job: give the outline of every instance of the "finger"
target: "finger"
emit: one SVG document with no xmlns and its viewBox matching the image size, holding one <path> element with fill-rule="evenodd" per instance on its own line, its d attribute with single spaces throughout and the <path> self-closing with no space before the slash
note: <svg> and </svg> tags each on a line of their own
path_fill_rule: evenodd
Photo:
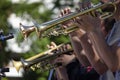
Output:
<svg viewBox="0 0 120 80">
<path fill-rule="evenodd" d="M 61 13 L 58 17 L 59 18 L 63 17 L 62 16 Z"/>
<path fill-rule="evenodd" d="M 64 52 L 62 51 L 64 50 L 62 46 L 60 49 L 59 47 L 60 52 Z"/>
<path fill-rule="evenodd" d="M 68 27 L 65 25 L 61 26 L 65 29 Z"/>
<path fill-rule="evenodd" d="M 47 45 L 47 48 L 50 49 L 54 48 L 54 46 L 50 44 L 51 45 Z"/>
<path fill-rule="evenodd" d="M 91 6 L 91 2 L 89 0 L 87 3 L 87 7 L 90 8 Z"/>
<path fill-rule="evenodd" d="M 83 3 L 84 9 L 88 9 L 91 5 L 91 2 L 90 1 L 86 1 Z"/>
<path fill-rule="evenodd" d="M 67 10 L 70 14 L 71 12 L 71 8 L 69 7 L 68 6 Z"/>
<path fill-rule="evenodd" d="M 64 14 L 64 10 L 61 10 L 60 12 L 62 17 Z"/>
<path fill-rule="evenodd" d="M 63 50 L 66 51 L 67 49 L 67 45 L 66 47 L 67 44 L 63 46 Z"/>
<path fill-rule="evenodd" d="M 70 44 L 67 44 L 66 47 L 67 49 L 71 49 L 72 48 Z"/>
<path fill-rule="evenodd" d="M 61 51 L 65 51 L 65 45 L 61 47 Z"/>
<path fill-rule="evenodd" d="M 72 10 L 68 7 L 69 8 L 65 8 L 65 14 L 69 14 L 71 11 Z"/>
<path fill-rule="evenodd" d="M 75 21 L 79 24 L 81 24 L 82 19 L 82 15 L 81 17 L 76 17 Z"/>
<path fill-rule="evenodd" d="M 47 45 L 47 48 L 50 49 L 50 45 Z"/>
<path fill-rule="evenodd" d="M 58 46 L 53 42 L 51 42 L 51 46 L 56 47 Z"/>
<path fill-rule="evenodd" d="M 67 8 L 64 9 L 64 14 L 68 14 Z"/>
<path fill-rule="evenodd" d="M 77 21 L 76 25 L 81 28 L 84 29 L 86 28 L 83 27 L 85 23 L 84 21 L 85 21 L 84 19 L 85 15 L 84 15 L 82 16 L 81 16 L 77 18 L 76 19 L 76 23 Z"/>
<path fill-rule="evenodd" d="M 50 46 L 50 49 L 56 48 L 54 46 Z"/>
<path fill-rule="evenodd" d="M 82 2 L 79 2 L 78 4 L 81 11 L 83 8 Z"/>
</svg>

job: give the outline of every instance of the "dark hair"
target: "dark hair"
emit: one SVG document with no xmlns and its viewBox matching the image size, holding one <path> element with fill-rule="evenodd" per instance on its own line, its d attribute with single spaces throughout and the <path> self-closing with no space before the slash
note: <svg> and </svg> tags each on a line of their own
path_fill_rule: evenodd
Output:
<svg viewBox="0 0 120 80">
<path fill-rule="evenodd" d="M 99 76 L 101 76 L 92 68 L 88 73 L 88 68 L 81 65 L 77 59 L 74 59 L 74 61 L 68 64 L 66 67 L 69 79 L 70 80 L 91 80 L 89 79 L 95 80 L 99 80 Z M 57 80 L 56 76 L 53 76 L 51 80 Z"/>
<path fill-rule="evenodd" d="M 99 80 L 99 74 L 92 68 L 88 73 L 88 68 L 81 65 L 77 59 L 75 59 L 75 60 L 66 66 L 69 79 L 70 80 L 91 80 L 89 79 L 95 80 Z"/>
<path fill-rule="evenodd" d="M 105 30 L 107 33 L 112 29 L 115 22 L 115 19 L 113 18 L 108 18 L 104 20 Z"/>
</svg>

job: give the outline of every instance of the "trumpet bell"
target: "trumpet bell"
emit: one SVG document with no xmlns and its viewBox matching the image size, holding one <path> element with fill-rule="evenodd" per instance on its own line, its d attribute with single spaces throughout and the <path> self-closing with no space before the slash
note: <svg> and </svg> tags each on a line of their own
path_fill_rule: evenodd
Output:
<svg viewBox="0 0 120 80">
<path fill-rule="evenodd" d="M 36 28 L 33 26 L 26 26 L 21 24 L 23 23 L 20 23 L 20 30 L 24 37 L 25 40 L 33 31 L 36 31 Z"/>
</svg>

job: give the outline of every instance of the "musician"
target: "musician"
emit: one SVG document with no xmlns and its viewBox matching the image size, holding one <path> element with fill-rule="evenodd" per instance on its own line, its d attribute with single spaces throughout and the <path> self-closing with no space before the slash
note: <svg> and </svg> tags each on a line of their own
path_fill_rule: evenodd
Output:
<svg viewBox="0 0 120 80">
<path fill-rule="evenodd" d="M 113 17 L 116 21 L 116 22 L 113 27 L 109 34 L 107 36 L 106 41 L 105 38 L 100 28 L 101 22 L 100 24 L 101 20 L 98 18 L 94 17 L 90 15 L 84 15 L 79 18 L 80 19 L 76 21 L 78 22 L 80 28 L 85 30 L 89 38 L 92 43 L 93 46 L 99 55 L 100 57 L 107 66 L 109 70 L 110 69 L 112 72 L 116 72 L 115 74 L 116 80 L 120 80 L 120 75 L 119 77 L 120 71 L 119 73 L 120 68 L 119 64 L 120 66 L 120 30 L 119 32 L 120 24 L 120 0 L 115 0 L 114 4 L 115 3 L 116 3 L 117 9 L 117 10 Z M 111 0 L 102 0 L 103 3 L 107 3 Z"/>
<path fill-rule="evenodd" d="M 54 63 L 56 63 L 61 62 L 62 64 L 63 65 L 55 69 L 56 76 L 51 80 L 87 80 L 91 79 L 94 80 L 98 80 L 99 79 L 99 75 L 93 68 L 89 67 L 85 67 L 78 63 L 80 62 L 75 58 L 74 54 L 72 54 L 70 55 L 69 53 L 65 53 L 67 54 L 64 54 L 56 59 L 55 59 Z M 69 46 L 68 44 L 66 48 L 70 47 Z M 52 42 L 52 43 L 54 46 L 56 45 Z M 57 79 L 54 78 L 57 76 Z M 53 47 L 52 44 L 51 47 Z"/>
<path fill-rule="evenodd" d="M 99 54 L 97 54 L 93 51 L 92 46 L 88 41 L 87 35 L 85 31 L 80 29 L 76 31 L 69 34 L 71 41 L 73 47 L 75 51 L 75 54 L 80 63 L 82 63 L 82 65 L 87 66 L 88 66 L 92 65 L 93 69 L 94 67 L 95 69 L 99 74 L 104 74 L 102 73 L 106 72 L 107 68 L 107 66 L 101 61 L 99 56 L 97 55 Z M 70 24 L 73 24 L 77 21 L 67 21 L 69 22 L 65 22 L 65 25 L 63 22 L 63 26 L 65 27 L 68 27 L 72 25 Z M 61 13 L 62 15 L 60 16 L 68 15 L 66 14 L 70 13 L 70 9 L 68 8 L 66 9 L 64 9 Z"/>
<path fill-rule="evenodd" d="M 81 43 L 85 51 L 86 49 L 87 53 L 86 51 L 87 54 L 86 55 L 91 64 L 99 74 L 100 74 L 104 77 L 100 80 L 114 80 L 113 74 L 109 71 L 107 71 L 107 67 L 105 63 L 103 61 L 100 55 L 100 59 L 99 57 L 98 59 L 101 61 L 99 62 L 95 61 L 95 59 L 94 61 L 95 55 L 88 54 L 90 51 L 89 52 L 90 48 L 89 44 L 86 45 L 87 39 L 82 40 L 83 38 L 83 36 L 80 40 L 78 39 L 76 38 L 76 40 L 79 40 Z M 115 20 L 111 19 L 107 19 L 103 21 L 101 19 L 99 24 L 99 26 L 100 24 L 99 29 L 101 32 L 101 34 L 105 37 L 108 33 L 109 35 L 110 30 L 112 25 L 114 24 Z M 81 26 L 82 26 L 82 27 L 82 28 L 86 33 L 88 36 L 90 35 L 88 35 L 89 31 L 88 32 L 87 29 L 88 28 L 88 31 L 90 28 L 91 30 L 91 28 L 87 27 L 86 29 L 86 27 L 83 27 L 83 25 L 81 25 L 81 22 L 80 24 L 81 21 L 78 21 L 82 18 L 78 19 L 80 18 L 76 18 L 79 20 L 77 20 L 73 23 L 78 22 L 78 24 L 76 25 Z M 72 43 L 76 41 L 73 40 L 75 40 L 74 36 L 76 36 L 76 34 L 80 34 L 78 35 L 81 36 L 81 33 L 80 32 L 76 33 L 78 32 L 74 33 L 76 32 L 72 33 L 73 34 L 75 35 L 73 36 L 72 37 L 70 33 L 70 35 Z M 94 47 L 92 46 L 94 50 L 96 50 L 98 55 L 99 56 L 98 52 L 99 54 L 100 52 L 99 53 L 97 49 L 94 48 L 97 48 L 98 45 L 94 46 Z M 74 46 L 77 46 L 75 49 L 81 50 L 77 48 L 79 43 L 79 42 Z M 64 11 L 63 10 L 63 14 L 69 13 Z M 68 25 L 67 23 L 67 25 L 68 26 L 64 25 L 66 27 L 68 27 L 70 24 Z M 93 43 L 93 40 L 89 39 L 91 40 L 91 43 Z M 95 66 L 95 63 L 99 63 L 97 64 Z M 89 45 L 89 49 L 88 51 L 88 47 Z M 87 21 L 87 18 L 86 21 L 88 22 L 90 21 Z M 93 25 L 95 21 L 96 22 L 95 20 L 93 23 Z M 65 10 L 68 11 L 70 10 Z M 89 26 L 91 26 L 90 24 Z M 89 38 L 91 37 L 87 37 Z M 97 54 L 96 56 L 97 58 Z"/>
<path fill-rule="evenodd" d="M 59 64 L 57 63 L 61 64 L 60 63 L 63 65 L 56 68 L 55 69 L 56 73 L 55 71 L 56 74 L 56 79 L 54 77 L 54 79 L 53 80 L 56 80 L 57 79 L 58 80 L 69 80 L 66 68 L 64 67 L 71 62 L 75 57 L 73 54 L 70 55 L 64 54 L 60 56 L 56 59 L 52 61 L 51 60 L 51 64 Z M 70 45 L 66 45 L 66 47 L 65 45 L 63 49 L 63 47 L 58 50 L 63 51 L 71 48 L 71 46 Z M 50 49 L 53 48 L 57 46 L 54 42 L 50 42 L 52 43 L 49 45 L 46 46 Z"/>
</svg>

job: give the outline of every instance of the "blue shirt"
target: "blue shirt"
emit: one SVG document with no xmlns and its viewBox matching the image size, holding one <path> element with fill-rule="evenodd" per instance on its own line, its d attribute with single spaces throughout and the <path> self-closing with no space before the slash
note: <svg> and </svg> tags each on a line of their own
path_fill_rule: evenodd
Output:
<svg viewBox="0 0 120 80">
<path fill-rule="evenodd" d="M 107 37 L 106 40 L 108 45 L 111 46 L 115 43 L 118 42 L 118 47 L 120 47 L 120 21 L 119 21 L 115 23 L 110 33 Z M 120 80 L 120 71 L 116 71 L 115 76 L 115 80 Z"/>
</svg>

